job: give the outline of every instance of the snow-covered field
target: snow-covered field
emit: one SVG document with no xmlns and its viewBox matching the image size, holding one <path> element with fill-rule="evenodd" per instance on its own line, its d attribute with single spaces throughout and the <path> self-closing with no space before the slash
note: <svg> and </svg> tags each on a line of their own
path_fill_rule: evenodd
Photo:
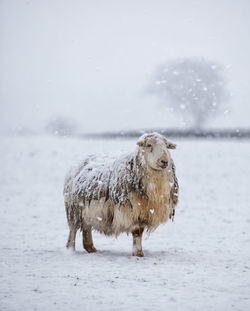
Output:
<svg viewBox="0 0 250 311">
<path fill-rule="evenodd" d="M 180 187 L 180 199 L 174 223 L 168 223 L 159 227 L 155 232 L 143 238 L 144 258 L 131 257 L 132 243 L 132 236 L 122 235 L 116 239 L 94 233 L 94 240 L 98 253 L 88 254 L 82 249 L 80 233 L 78 233 L 75 253 L 68 253 L 65 248 L 68 231 L 63 203 L 62 188 L 65 174 L 69 166 L 89 153 L 107 151 L 128 150 L 134 148 L 135 140 L 104 141 L 32 136 L 34 137 L 1 137 L 0 153 L 1 159 L 0 200 L 1 215 L 0 242 L 0 310 L 183 310 L 250 310 L 250 142 L 178 141 L 178 149 L 171 152 L 176 164 Z"/>
</svg>

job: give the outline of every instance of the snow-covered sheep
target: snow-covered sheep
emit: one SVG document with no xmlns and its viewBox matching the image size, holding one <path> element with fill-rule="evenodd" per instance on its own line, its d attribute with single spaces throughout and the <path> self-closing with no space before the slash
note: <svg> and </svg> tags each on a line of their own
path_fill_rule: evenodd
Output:
<svg viewBox="0 0 250 311">
<path fill-rule="evenodd" d="M 168 149 L 175 149 L 176 145 L 168 142 L 166 138 L 157 133 L 142 135 L 138 140 L 135 152 L 117 157 L 102 155 L 90 155 L 66 177 L 64 189 L 65 204 L 68 223 L 70 231 L 67 246 L 75 249 L 75 241 L 76 233 L 80 228 L 83 236 L 83 247 L 89 252 L 96 252 L 92 238 L 92 228 L 106 235 L 118 235 L 123 232 L 132 233 L 133 237 L 133 255 L 141 257 L 143 253 L 141 243 L 142 235 L 145 228 L 150 232 L 169 219 L 173 220 L 178 199 L 178 182 L 175 173 L 175 166 Z"/>
</svg>

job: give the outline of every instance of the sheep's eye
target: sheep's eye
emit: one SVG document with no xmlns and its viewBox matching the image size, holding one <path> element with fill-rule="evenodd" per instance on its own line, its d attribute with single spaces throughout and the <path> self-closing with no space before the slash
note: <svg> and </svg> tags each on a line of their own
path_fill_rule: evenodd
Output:
<svg viewBox="0 0 250 311">
<path fill-rule="evenodd" d="M 150 148 L 151 146 L 152 148 L 152 144 L 147 144 L 146 147 Z"/>
</svg>

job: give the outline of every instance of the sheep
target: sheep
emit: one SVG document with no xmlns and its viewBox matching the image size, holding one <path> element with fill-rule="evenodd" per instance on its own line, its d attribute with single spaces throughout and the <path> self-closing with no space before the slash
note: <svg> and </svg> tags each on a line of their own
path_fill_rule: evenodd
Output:
<svg viewBox="0 0 250 311">
<path fill-rule="evenodd" d="M 132 233 L 133 239 L 133 256 L 143 257 L 142 244 L 142 235 L 145 229 L 150 233 L 157 228 L 160 224 L 174 219 L 176 205 L 178 201 L 178 193 L 179 189 L 178 182 L 175 172 L 175 166 L 168 149 L 175 149 L 176 145 L 170 142 L 163 136 L 158 133 L 143 134 L 137 142 L 135 152 L 116 157 L 101 155 L 90 155 L 83 160 L 78 167 L 71 171 L 65 179 L 64 190 L 64 196 L 67 219 L 70 231 L 66 247 L 75 249 L 76 232 L 81 229 L 83 239 L 83 247 L 88 253 L 96 252 L 92 237 L 92 228 L 108 236 L 113 235 L 118 236 L 121 232 Z"/>
</svg>

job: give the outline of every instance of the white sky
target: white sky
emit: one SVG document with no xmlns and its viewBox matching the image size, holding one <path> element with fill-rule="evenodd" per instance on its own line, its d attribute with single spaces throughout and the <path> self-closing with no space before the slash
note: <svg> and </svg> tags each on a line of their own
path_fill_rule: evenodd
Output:
<svg viewBox="0 0 250 311">
<path fill-rule="evenodd" d="M 178 57 L 204 57 L 230 66 L 228 73 L 229 87 L 233 96 L 229 104 L 230 112 L 210 122 L 210 126 L 250 126 L 249 118 L 250 114 L 250 60 L 250 1 L 246 0 L 164 0 L 138 1 L 56 0 L 0 0 L 0 130 L 12 129 L 19 125 L 40 131 L 52 116 L 67 116 L 75 119 L 81 130 L 86 132 L 169 126 L 183 126 L 180 118 L 166 111 L 158 105 L 156 99 L 144 94 L 144 90 L 151 75 L 157 64 Z"/>
</svg>

